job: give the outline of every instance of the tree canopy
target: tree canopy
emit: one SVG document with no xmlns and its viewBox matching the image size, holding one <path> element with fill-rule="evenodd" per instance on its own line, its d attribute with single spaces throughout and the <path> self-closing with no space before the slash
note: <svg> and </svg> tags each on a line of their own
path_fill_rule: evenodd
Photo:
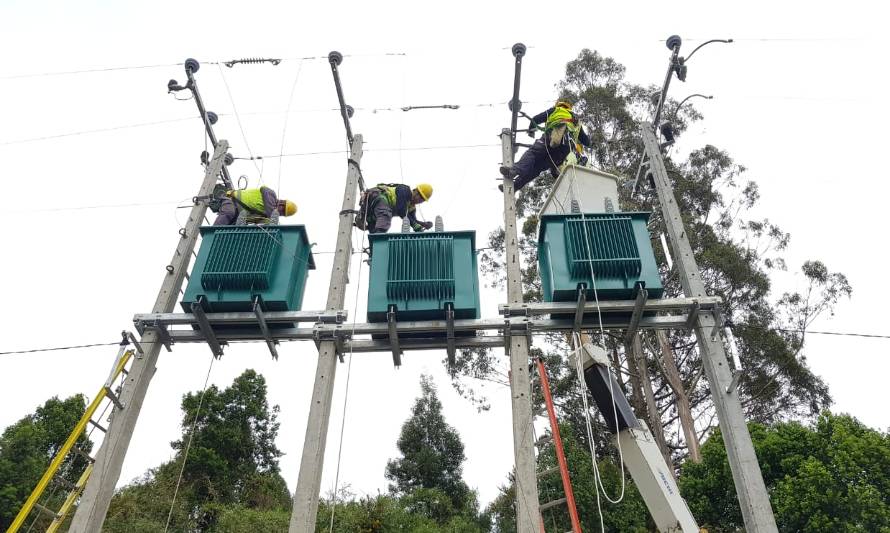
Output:
<svg viewBox="0 0 890 533">
<path fill-rule="evenodd" d="M 86 403 L 84 396 L 78 394 L 62 400 L 54 396 L 48 400 L 33 413 L 6 428 L 0 438 L 0 528 L 8 527 L 67 438 L 85 411 Z M 61 477 L 72 484 L 76 482 L 86 465 L 85 460 L 81 455 L 69 454 L 59 470 Z M 58 507 L 68 492 L 64 490 L 54 490 L 51 485 L 44 495 L 50 498 L 51 506 Z M 75 444 L 87 453 L 91 450 L 92 444 L 83 433 Z M 33 526 L 45 529 L 50 521 L 42 515 Z"/>
</svg>

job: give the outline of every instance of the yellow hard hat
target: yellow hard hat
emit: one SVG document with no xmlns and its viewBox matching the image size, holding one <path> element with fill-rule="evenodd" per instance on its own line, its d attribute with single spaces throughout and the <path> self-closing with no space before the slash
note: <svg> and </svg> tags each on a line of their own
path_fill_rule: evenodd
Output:
<svg viewBox="0 0 890 533">
<path fill-rule="evenodd" d="M 560 101 L 557 101 L 554 107 L 557 108 L 563 108 L 569 110 L 573 109 L 572 108 L 572 104 L 567 101 L 563 100 L 558 100 Z"/>
<path fill-rule="evenodd" d="M 297 211 L 297 205 L 293 202 L 289 200 L 282 200 L 284 208 L 284 216 L 290 216 L 294 215 Z"/>
<path fill-rule="evenodd" d="M 417 185 L 416 189 L 420 195 L 425 201 L 429 199 L 432 195 L 433 189 L 431 185 L 426 183 L 422 183 Z"/>
</svg>

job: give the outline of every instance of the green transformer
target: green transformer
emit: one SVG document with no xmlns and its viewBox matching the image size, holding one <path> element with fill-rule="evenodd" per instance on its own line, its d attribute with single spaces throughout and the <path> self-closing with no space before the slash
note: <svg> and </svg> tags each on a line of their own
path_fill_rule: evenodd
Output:
<svg viewBox="0 0 890 533">
<path fill-rule="evenodd" d="M 301 309 L 308 272 L 315 267 L 305 227 L 301 225 L 271 226 L 206 226 L 200 228 L 202 241 L 181 305 L 186 312 L 191 312 L 192 302 L 201 302 L 205 312 L 238 312 L 253 311 L 253 297 L 260 296 L 264 311 L 297 311 Z"/>
<path fill-rule="evenodd" d="M 633 300 L 636 295 L 636 286 L 641 285 L 647 290 L 649 298 L 660 298 L 663 293 L 660 275 L 655 259 L 647 226 L 651 212 L 585 213 L 541 215 L 538 239 L 538 261 L 544 300 L 550 302 L 578 301 L 578 286 L 585 285 L 587 301 L 594 301 L 594 286 L 599 300 Z"/>
<path fill-rule="evenodd" d="M 371 251 L 367 322 L 387 322 L 387 313 L 391 306 L 395 307 L 397 321 L 438 320 L 444 319 L 446 304 L 452 304 L 456 319 L 479 319 L 480 308 L 477 263 L 475 252 L 475 232 L 471 231 L 449 232 L 375 234 L 369 235 Z"/>
</svg>

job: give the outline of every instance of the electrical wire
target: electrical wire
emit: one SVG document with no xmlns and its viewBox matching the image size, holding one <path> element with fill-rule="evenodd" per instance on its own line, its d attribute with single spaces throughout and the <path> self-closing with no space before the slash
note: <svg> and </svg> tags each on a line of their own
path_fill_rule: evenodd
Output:
<svg viewBox="0 0 890 533">
<path fill-rule="evenodd" d="M 120 341 L 105 343 L 96 343 L 90 344 L 55 347 L 31 349 L 10 351 L 0 352 L 0 355 L 8 355 L 19 354 L 34 353 L 56 351 L 73 349 L 88 348 L 104 346 L 119 345 Z"/>
<path fill-rule="evenodd" d="M 192 424 L 188 440 L 183 454 L 183 458 L 172 499 L 170 508 L 166 522 L 164 532 L 167 532 L 171 521 L 178 492 L 187 460 L 188 454 L 194 435 L 196 426 L 201 410 L 213 364 L 216 359 L 216 355 L 212 355 L 197 409 Z"/>
<path fill-rule="evenodd" d="M 349 389 L 353 356 L 352 342 L 350 342 L 345 389 L 343 403 L 343 411 L 339 441 L 335 479 L 331 508 L 331 514 L 329 528 L 329 533 L 333 533 L 334 520 L 337 498 L 337 494 L 345 429 L 347 404 L 349 393 Z M 359 271 L 354 303 L 353 310 L 353 318 L 351 339 L 354 339 L 356 326 L 358 303 L 361 287 L 362 277 L 361 258 L 359 261 Z M 362 230 L 359 250 L 363 250 L 365 245 L 366 230 Z M 367 209 L 362 227 L 367 228 Z"/>
<path fill-rule="evenodd" d="M 0 142 L 0 146 L 7 146 L 55 139 L 97 133 L 101 133 L 136 128 L 181 122 L 189 120 L 193 120 L 194 117 L 183 117 L 185 118 L 172 119 L 140 123 L 87 130 L 42 136 L 37 137 Z"/>
<path fill-rule="evenodd" d="M 293 98 L 302 69 L 303 65 L 303 60 L 301 59 L 293 82 L 288 100 L 287 109 L 285 113 L 282 131 L 282 136 L 280 145 L 279 158 L 283 155 L 287 129 Z M 280 188 L 283 164 L 279 159 L 278 171 L 278 175 L 276 187 L 276 195 L 280 194 Z"/>
<path fill-rule="evenodd" d="M 253 158 L 253 154 L 250 148 L 248 140 L 230 88 L 221 65 L 217 63 L 218 70 L 223 82 L 231 104 L 244 143 L 250 157 L 259 175 L 259 183 L 263 184 L 262 170 Z"/>
<path fill-rule="evenodd" d="M 70 75 L 92 73 L 121 71 L 158 68 L 185 65 L 181 62 L 179 63 L 158 64 L 150 65 L 111 67 L 67 71 L 47 72 L 27 74 L 20 74 L 4 76 L 0 76 L 0 80 L 9 80 L 41 77 Z"/>
</svg>

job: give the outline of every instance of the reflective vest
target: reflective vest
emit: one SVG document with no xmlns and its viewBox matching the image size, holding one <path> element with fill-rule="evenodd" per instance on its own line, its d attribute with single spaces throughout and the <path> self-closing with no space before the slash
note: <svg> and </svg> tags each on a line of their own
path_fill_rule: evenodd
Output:
<svg viewBox="0 0 890 533">
<path fill-rule="evenodd" d="M 258 215 L 265 215 L 265 206 L 261 189 L 245 189 L 241 190 L 235 191 L 233 196 L 239 203 L 246 207 L 248 211 L 252 211 Z"/>
<path fill-rule="evenodd" d="M 545 129 L 549 130 L 563 123 L 567 124 L 571 131 L 574 121 L 574 117 L 571 111 L 561 107 L 557 107 L 547 118 L 545 125 Z"/>
</svg>

